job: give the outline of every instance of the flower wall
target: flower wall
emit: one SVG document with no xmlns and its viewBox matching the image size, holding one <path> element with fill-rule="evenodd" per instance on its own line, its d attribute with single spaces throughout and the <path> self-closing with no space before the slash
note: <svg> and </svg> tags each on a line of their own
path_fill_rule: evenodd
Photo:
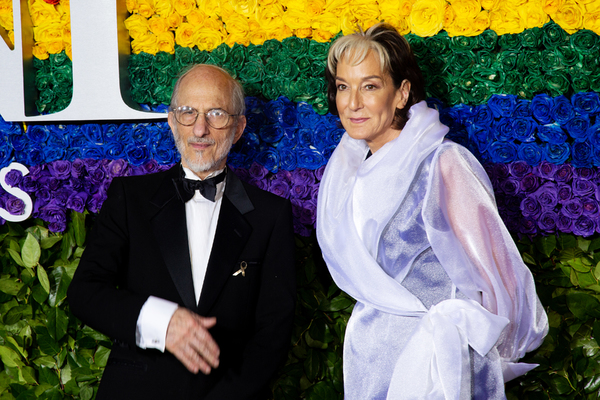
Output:
<svg viewBox="0 0 600 400">
<path fill-rule="evenodd" d="M 229 157 L 231 169 L 244 180 L 292 201 L 298 249 L 299 301 L 289 358 L 273 386 L 273 399 L 319 398 L 342 398 L 341 351 L 343 332 L 353 302 L 330 281 L 314 238 L 316 201 L 323 168 L 343 133 L 338 118 L 328 112 L 324 71 L 329 44 L 338 36 L 383 20 L 395 26 L 410 42 L 424 73 L 429 106 L 439 109 L 442 121 L 451 128 L 448 137 L 470 149 L 485 167 L 494 186 L 499 211 L 536 278 L 540 296 L 550 316 L 552 330 L 542 348 L 528 357 L 541 367 L 506 387 L 510 398 L 597 398 L 600 376 L 598 344 L 593 336 L 600 336 L 600 211 L 600 1 L 560 0 L 499 0 L 264 1 L 126 0 L 129 16 L 124 23 L 132 40 L 128 71 L 133 99 L 147 109 L 165 113 L 177 74 L 190 63 L 210 63 L 224 67 L 242 82 L 246 93 L 248 127 Z M 81 224 L 92 224 L 114 176 L 145 174 L 168 168 L 179 159 L 166 122 L 60 124 L 21 124 L 0 120 L 0 169 L 15 161 L 30 167 L 30 173 L 9 172 L 6 183 L 26 191 L 32 198 L 34 223 L 4 224 L 2 253 L 6 255 L 0 280 L 0 295 L 12 295 L 0 312 L 24 305 L 13 282 L 30 282 L 29 291 L 47 281 L 36 273 L 29 280 L 16 274 L 31 246 L 25 248 L 26 231 L 41 244 L 52 237 L 61 249 L 46 268 L 56 272 L 55 258 L 74 264 L 85 244 Z M 0 357 L 5 367 L 0 379 L 14 382 L 2 393 L 15 398 L 29 391 L 85 399 L 93 397 L 103 365 L 96 363 L 94 352 L 99 352 L 103 361 L 109 342 L 97 333 L 78 334 L 67 308 L 64 314 L 73 333 L 51 338 L 59 349 L 40 347 L 26 356 L 27 336 L 18 336 L 12 318 L 0 345 Z M 29 0 L 28 5 L 34 27 L 37 106 L 39 113 L 58 112 L 68 106 L 73 92 L 68 0 Z M 24 202 L 0 189 L 0 206 L 16 216 L 24 211 Z M 10 32 L 13 24 L 9 1 L 0 0 L 0 26 Z M 33 362 L 30 380 L 23 376 L 27 360 L 39 360 L 34 356 L 55 358 L 55 362 Z M 64 280 L 54 275 L 48 281 L 48 294 Z M 26 303 L 47 303 L 41 294 Z M 64 375 L 65 367 L 87 373 Z M 7 345 L 14 336 L 18 347 Z M 56 301 L 48 307 L 66 307 Z M 75 269 L 65 268 L 66 277 Z"/>
</svg>

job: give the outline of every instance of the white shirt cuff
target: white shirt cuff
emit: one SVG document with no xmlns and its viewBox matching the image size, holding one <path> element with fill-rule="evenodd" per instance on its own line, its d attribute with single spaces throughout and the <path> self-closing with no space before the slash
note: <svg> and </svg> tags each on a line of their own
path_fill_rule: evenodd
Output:
<svg viewBox="0 0 600 400">
<path fill-rule="evenodd" d="M 166 342 L 167 329 L 171 318 L 178 307 L 178 304 L 173 302 L 156 297 L 150 296 L 144 304 L 141 310 L 137 321 L 136 332 L 136 342 L 137 346 L 143 349 L 157 349 L 164 353 Z"/>
</svg>

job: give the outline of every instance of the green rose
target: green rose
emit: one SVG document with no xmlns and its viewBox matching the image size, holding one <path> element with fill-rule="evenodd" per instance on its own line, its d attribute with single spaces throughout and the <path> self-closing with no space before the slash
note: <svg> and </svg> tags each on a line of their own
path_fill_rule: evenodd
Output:
<svg viewBox="0 0 600 400">
<path fill-rule="evenodd" d="M 521 90 L 517 93 L 520 97 L 530 99 L 536 94 L 545 93 L 546 89 L 546 83 L 544 82 L 544 78 L 540 75 L 526 75 L 524 80 L 522 81 L 522 85 Z"/>
<path fill-rule="evenodd" d="M 566 93 L 569 91 L 570 85 L 569 79 L 565 73 L 560 71 L 551 71 L 545 74 L 544 79 L 548 88 L 552 94 L 552 96 L 558 96 Z"/>
<path fill-rule="evenodd" d="M 300 72 L 304 72 L 309 70 L 311 68 L 312 64 L 312 60 L 306 55 L 299 57 L 295 60 Z"/>
<path fill-rule="evenodd" d="M 526 29 L 523 33 L 520 34 L 521 39 L 521 43 L 523 47 L 530 48 L 536 48 L 541 44 L 542 30 L 539 28 L 535 27 L 530 29 Z"/>
<path fill-rule="evenodd" d="M 501 48 L 505 50 L 510 50 L 515 51 L 520 50 L 522 46 L 522 42 L 520 36 L 517 34 L 505 34 L 500 36 L 498 43 Z"/>
<path fill-rule="evenodd" d="M 230 52 L 230 50 L 229 46 L 224 43 L 222 43 L 214 49 L 212 51 L 210 54 L 211 58 L 218 62 L 218 65 L 223 65 L 227 59 L 228 56 Z"/>
<path fill-rule="evenodd" d="M 482 104 L 486 102 L 491 97 L 492 93 L 496 93 L 491 90 L 490 86 L 480 82 L 478 82 L 470 91 L 466 92 L 467 98 L 467 104 Z"/>
<path fill-rule="evenodd" d="M 517 59 L 517 67 L 519 71 L 525 71 L 529 74 L 537 75 L 541 73 L 540 69 L 541 65 L 541 60 L 538 51 L 532 50 L 522 50 L 519 55 Z"/>
<path fill-rule="evenodd" d="M 451 40 L 445 31 L 443 31 L 430 38 L 426 41 L 426 45 L 428 49 L 428 56 L 432 55 L 436 57 L 445 56 L 449 55 L 450 51 L 450 44 Z"/>
<path fill-rule="evenodd" d="M 309 74 L 313 77 L 318 78 L 323 78 L 324 80 L 325 74 L 325 70 L 327 66 L 326 62 L 322 60 L 315 60 L 311 65 Z"/>
<path fill-rule="evenodd" d="M 497 54 L 497 62 L 500 63 L 505 71 L 516 69 L 518 59 L 519 55 L 516 51 L 502 51 Z"/>
<path fill-rule="evenodd" d="M 292 80 L 296 78 L 299 74 L 299 69 L 297 64 L 291 58 L 286 58 L 280 62 L 279 69 L 279 75 L 283 78 L 288 80 Z"/>
<path fill-rule="evenodd" d="M 479 45 L 481 48 L 489 50 L 494 50 L 497 44 L 498 36 L 495 31 L 490 29 L 486 29 L 486 30 L 476 37 Z"/>
<path fill-rule="evenodd" d="M 309 96 L 313 97 L 317 96 L 322 95 L 326 92 L 325 83 L 323 79 L 314 78 L 310 78 L 306 80 L 306 92 Z"/>
<path fill-rule="evenodd" d="M 189 65 L 194 63 L 194 52 L 191 48 L 179 46 L 176 46 L 175 51 L 175 63 L 181 67 L 185 67 Z"/>
<path fill-rule="evenodd" d="M 588 73 L 593 74 L 599 70 L 599 61 L 597 55 L 589 54 L 585 55 L 581 55 L 581 70 Z"/>
<path fill-rule="evenodd" d="M 154 99 L 155 99 L 156 103 L 169 104 L 174 85 L 174 82 L 168 84 L 155 86 L 155 87 L 152 93 Z"/>
<path fill-rule="evenodd" d="M 474 53 L 470 51 L 462 51 L 460 52 L 454 52 L 450 54 L 447 60 L 447 68 L 451 71 L 462 71 L 466 69 L 471 67 L 476 64 L 476 57 Z"/>
<path fill-rule="evenodd" d="M 262 45 L 255 45 L 251 43 L 250 43 L 247 48 L 248 54 L 248 58 L 255 57 L 257 57 L 262 60 L 266 55 L 270 55 L 271 54 L 267 52 L 267 47 L 266 47 Z"/>
<path fill-rule="evenodd" d="M 247 51 L 245 46 L 235 43 L 231 49 L 228 56 L 226 64 L 228 70 L 234 71 L 238 71 L 242 69 L 246 61 L 247 57 Z"/>
<path fill-rule="evenodd" d="M 173 62 L 173 55 L 167 52 L 160 51 L 154 56 L 153 65 L 154 68 L 158 70 L 165 70 L 169 68 Z"/>
<path fill-rule="evenodd" d="M 509 71 L 505 73 L 504 82 L 504 92 L 512 94 L 519 94 L 520 86 L 521 86 L 522 74 L 517 71 Z"/>
<path fill-rule="evenodd" d="M 450 38 L 449 45 L 449 49 L 452 51 L 469 51 L 474 49 L 478 44 L 478 40 L 476 37 L 458 36 Z"/>
<path fill-rule="evenodd" d="M 600 40 L 599 40 L 597 35 L 591 31 L 584 29 L 576 32 L 570 36 L 570 42 L 575 51 L 579 53 L 584 55 L 588 55 L 593 54 L 597 56 L 600 50 L 599 45 Z"/>
<path fill-rule="evenodd" d="M 250 83 L 247 83 L 243 85 L 245 94 L 247 96 L 259 96 L 261 95 L 262 87 L 262 83 L 260 82 L 254 82 Z"/>
<path fill-rule="evenodd" d="M 420 60 L 426 54 L 428 50 L 426 39 L 411 33 L 405 36 L 405 37 L 409 43 L 414 54 Z"/>
<path fill-rule="evenodd" d="M 64 64 L 55 68 L 54 67 L 53 75 L 55 80 L 57 84 L 65 86 L 72 87 L 73 82 L 72 73 L 72 68 L 71 64 Z"/>
<path fill-rule="evenodd" d="M 243 67 L 239 72 L 238 76 L 242 82 L 246 85 L 260 82 L 264 79 L 265 73 L 265 69 L 262 63 L 255 60 L 249 60 Z"/>
<path fill-rule="evenodd" d="M 266 75 L 270 77 L 274 77 L 278 75 L 279 73 L 279 69 L 280 65 L 283 60 L 279 57 L 270 57 L 265 64 L 265 71 Z"/>
<path fill-rule="evenodd" d="M 304 38 L 300 38 L 292 36 L 282 40 L 283 50 L 291 57 L 296 58 L 303 55 L 307 54 L 309 47 L 310 40 Z"/>
<path fill-rule="evenodd" d="M 47 73 L 50 72 L 51 68 L 50 62 L 47 60 L 41 60 L 35 57 L 33 57 L 33 66 L 36 71 L 42 71 Z"/>
<path fill-rule="evenodd" d="M 39 92 L 39 98 L 35 101 L 37 110 L 41 113 L 46 112 L 50 112 L 51 103 L 55 100 L 55 95 L 53 91 L 49 89 L 47 89 Z"/>
<path fill-rule="evenodd" d="M 596 74 L 596 75 L 590 77 L 590 89 L 595 92 L 600 92 L 600 74 Z"/>
<path fill-rule="evenodd" d="M 484 50 L 479 50 L 475 55 L 476 59 L 475 60 L 476 64 L 477 64 L 483 67 L 491 67 L 493 63 L 494 64 L 496 60 L 496 56 L 494 53 Z"/>
<path fill-rule="evenodd" d="M 458 77 L 455 82 L 455 83 L 458 87 L 467 91 L 472 89 L 477 82 L 476 81 L 472 73 L 472 70 L 468 69 L 468 70 L 463 71 Z"/>
<path fill-rule="evenodd" d="M 53 112 L 51 113 L 62 111 L 68 107 L 72 99 L 72 85 L 67 87 L 59 87 L 59 90 L 55 91 L 56 100 L 51 105 L 49 112 Z"/>
<path fill-rule="evenodd" d="M 155 69 L 153 72 L 153 79 L 156 85 L 162 86 L 169 85 L 170 85 L 173 80 L 174 80 L 174 76 L 166 69 L 162 69 L 158 70 Z"/>
<path fill-rule="evenodd" d="M 571 78 L 572 85 L 574 92 L 585 92 L 590 91 L 591 82 L 589 74 L 578 72 L 574 73 L 570 76 Z"/>
<path fill-rule="evenodd" d="M 269 100 L 273 100 L 279 97 L 281 93 L 279 86 L 279 83 L 276 77 L 267 77 L 262 84 L 262 94 L 265 98 Z"/>
<path fill-rule="evenodd" d="M 546 49 L 541 51 L 540 58 L 541 66 L 542 70 L 548 71 L 549 70 L 560 70 L 565 68 L 564 60 L 561 53 L 554 50 Z"/>
<path fill-rule="evenodd" d="M 458 88 L 459 87 L 455 87 L 449 92 L 448 97 L 448 104 L 452 106 L 453 105 L 461 104 L 462 103 L 467 104 L 467 97 L 462 89 Z"/>
<path fill-rule="evenodd" d="M 150 96 L 150 92 L 153 85 L 153 76 L 151 68 L 145 68 L 143 69 L 138 69 L 130 72 L 130 79 L 132 91 L 132 97 L 135 97 L 137 99 L 144 99 L 144 101 L 136 101 L 139 103 L 147 103 Z"/>
<path fill-rule="evenodd" d="M 195 64 L 204 64 L 209 59 L 210 53 L 206 51 L 202 51 L 197 49 L 194 51 L 193 62 Z"/>
<path fill-rule="evenodd" d="M 327 114 L 328 110 L 328 103 L 327 99 L 325 95 L 321 95 L 323 96 L 317 96 L 310 101 L 315 112 L 320 115 L 324 115 Z"/>
<path fill-rule="evenodd" d="M 310 41 L 308 52 L 309 57 L 315 60 L 326 60 L 330 45 L 329 43 L 322 43 L 314 41 Z"/>
<path fill-rule="evenodd" d="M 563 30 L 560 26 L 553 21 L 551 21 L 542 26 L 542 41 L 547 48 L 551 49 L 559 47 L 564 45 L 569 41 L 568 37 L 567 32 Z"/>
<path fill-rule="evenodd" d="M 54 67 L 60 66 L 64 64 L 71 64 L 71 61 L 64 51 L 62 51 L 56 54 L 50 54 L 49 57 L 50 64 L 53 68 Z"/>
<path fill-rule="evenodd" d="M 505 75 L 503 70 L 491 68 L 477 68 L 472 75 L 474 79 L 487 87 L 493 88 L 494 92 L 498 93 L 502 92 L 502 88 L 505 82 Z"/>
<path fill-rule="evenodd" d="M 35 83 L 37 90 L 40 92 L 47 90 L 55 85 L 55 80 L 54 76 L 51 72 L 47 72 L 40 70 L 36 72 Z"/>
<path fill-rule="evenodd" d="M 280 52 L 282 48 L 282 43 L 279 41 L 275 39 L 269 39 L 264 42 L 262 46 L 263 47 L 266 54 L 272 54 Z"/>
<path fill-rule="evenodd" d="M 428 97 L 440 99 L 445 99 L 448 94 L 448 88 L 447 79 L 445 76 L 437 75 L 431 77 L 428 81 L 427 89 L 426 89 Z"/>
</svg>

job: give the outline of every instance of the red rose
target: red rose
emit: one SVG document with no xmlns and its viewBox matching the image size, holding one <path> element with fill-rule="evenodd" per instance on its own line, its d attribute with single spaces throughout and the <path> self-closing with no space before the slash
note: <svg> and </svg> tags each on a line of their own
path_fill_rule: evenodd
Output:
<svg viewBox="0 0 600 400">
<path fill-rule="evenodd" d="M 44 0 L 44 2 L 45 2 L 52 5 L 56 5 L 60 3 L 60 0 Z"/>
</svg>

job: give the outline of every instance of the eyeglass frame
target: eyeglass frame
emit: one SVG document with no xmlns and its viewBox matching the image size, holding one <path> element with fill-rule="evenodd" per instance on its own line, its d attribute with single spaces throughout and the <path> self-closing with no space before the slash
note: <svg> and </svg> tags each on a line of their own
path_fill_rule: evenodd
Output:
<svg viewBox="0 0 600 400">
<path fill-rule="evenodd" d="M 208 125 L 214 129 L 225 129 L 229 127 L 230 123 L 231 117 L 237 117 L 242 114 L 231 114 L 224 110 L 220 108 L 215 108 L 208 110 L 208 112 L 201 112 L 193 107 L 189 106 L 178 106 L 179 107 L 168 106 L 168 111 L 173 113 L 175 119 L 180 125 L 185 126 L 192 126 L 196 123 L 198 118 L 200 114 L 204 115 L 205 120 Z M 219 110 L 224 112 L 228 117 L 226 124 L 222 127 L 218 128 L 213 126 L 209 121 L 207 117 L 207 113 L 215 110 Z M 194 123 L 188 124 L 184 124 L 178 120 L 177 116 L 176 111 L 180 111 L 184 107 L 186 107 L 196 112 L 196 117 L 193 122 Z"/>
</svg>

